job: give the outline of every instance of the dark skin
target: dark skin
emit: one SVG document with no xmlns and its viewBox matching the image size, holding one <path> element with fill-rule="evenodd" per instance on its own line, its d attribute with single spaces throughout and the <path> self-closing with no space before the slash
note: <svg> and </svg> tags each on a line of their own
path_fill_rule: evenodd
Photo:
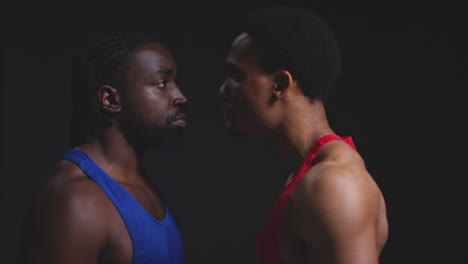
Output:
<svg viewBox="0 0 468 264">
<path fill-rule="evenodd" d="M 143 156 L 149 147 L 157 147 L 163 143 L 149 138 L 152 131 L 145 133 L 148 137 L 134 135 L 126 127 L 134 128 L 126 123 L 138 117 L 140 129 L 163 128 L 166 134 L 178 134 L 185 126 L 185 115 L 181 109 L 188 102 L 175 82 L 176 72 L 176 65 L 170 52 L 159 43 L 149 43 L 136 48 L 129 57 L 129 65 L 123 90 L 107 85 L 102 85 L 97 94 L 101 107 L 107 111 L 116 113 L 112 120 L 113 125 L 105 130 L 102 135 L 89 138 L 86 143 L 75 146 L 89 155 L 105 172 L 132 194 L 141 205 L 158 221 L 165 218 L 165 207 L 153 185 L 142 171 Z M 54 263 L 85 264 L 103 263 L 128 264 L 132 262 L 132 244 L 125 225 L 118 211 L 102 189 L 72 162 L 63 160 L 57 163 L 50 179 L 36 201 L 34 208 L 34 229 L 27 252 L 27 263 Z M 126 113 L 131 113 L 131 118 L 124 118 Z"/>
<path fill-rule="evenodd" d="M 289 198 L 281 216 L 278 233 L 278 241 L 282 262 L 286 264 L 376 264 L 388 237 L 388 225 L 384 198 L 379 188 L 367 170 L 364 162 L 361 157 L 353 148 L 343 141 L 331 141 L 322 147 L 310 168 L 301 180 Z M 293 78 L 293 74 L 284 68 L 271 73 L 264 71 L 259 65 L 256 51 L 248 34 L 242 33 L 233 42 L 227 57 L 226 62 L 228 76 L 219 91 L 223 99 L 226 119 L 225 127 L 228 131 L 267 139 L 275 145 L 279 152 L 290 165 L 294 172 L 298 169 L 311 148 L 318 139 L 326 135 L 335 134 L 328 124 L 323 102 L 319 100 L 311 100 L 304 95 L 299 83 Z"/>
</svg>

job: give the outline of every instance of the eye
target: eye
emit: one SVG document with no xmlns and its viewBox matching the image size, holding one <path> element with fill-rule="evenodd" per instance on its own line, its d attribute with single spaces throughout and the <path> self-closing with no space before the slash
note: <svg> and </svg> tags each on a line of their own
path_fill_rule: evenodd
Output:
<svg viewBox="0 0 468 264">
<path fill-rule="evenodd" d="M 241 80 L 241 75 L 235 72 L 231 72 L 229 75 L 230 78 L 237 82 L 240 82 Z"/>
<path fill-rule="evenodd" d="M 156 86 L 161 89 L 162 89 L 166 88 L 167 84 L 167 82 L 165 81 L 161 81 L 163 82 L 158 83 Z"/>
<path fill-rule="evenodd" d="M 240 79 L 238 74 L 233 73 L 232 75 L 231 73 L 231 78 L 238 82 Z"/>
</svg>

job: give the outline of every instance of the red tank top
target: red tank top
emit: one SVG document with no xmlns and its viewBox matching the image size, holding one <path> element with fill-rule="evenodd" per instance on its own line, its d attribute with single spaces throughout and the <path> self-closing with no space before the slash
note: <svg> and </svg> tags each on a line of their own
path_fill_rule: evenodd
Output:
<svg viewBox="0 0 468 264">
<path fill-rule="evenodd" d="M 301 179 L 310 168 L 321 147 L 328 142 L 334 140 L 341 140 L 346 142 L 356 150 L 356 149 L 351 137 L 342 137 L 335 135 L 327 135 L 322 137 L 314 144 L 305 158 L 301 166 L 297 172 L 290 175 L 282 192 L 279 198 L 274 205 L 273 210 L 266 228 L 257 235 L 257 245 L 259 264 L 282 264 L 283 262 L 280 253 L 279 245 L 277 236 L 279 227 L 281 214 L 291 194 L 295 189 Z"/>
</svg>

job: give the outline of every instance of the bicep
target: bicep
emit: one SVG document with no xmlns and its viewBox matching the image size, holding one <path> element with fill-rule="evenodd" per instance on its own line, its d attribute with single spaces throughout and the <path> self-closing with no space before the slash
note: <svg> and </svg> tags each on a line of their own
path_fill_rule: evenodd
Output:
<svg viewBox="0 0 468 264">
<path fill-rule="evenodd" d="M 100 252 L 104 246 L 106 241 L 106 231 L 99 202 L 93 201 L 93 196 L 87 196 L 86 192 L 80 193 L 80 190 L 73 190 L 69 193 L 54 193 L 47 196 L 41 206 L 39 214 L 37 218 L 37 249 L 36 251 L 45 262 L 53 264 L 54 263 L 86 264 L 97 263 Z"/>
<path fill-rule="evenodd" d="M 376 240 L 375 209 L 375 203 L 372 196 L 364 183 L 356 181 L 351 178 L 337 179 L 329 177 L 328 182 L 319 183 L 313 188 L 308 189 L 306 193 L 302 196 L 298 214 L 300 223 L 298 233 L 308 246 L 324 263 L 343 264 L 374 264 L 378 263 L 378 256 Z"/>
</svg>

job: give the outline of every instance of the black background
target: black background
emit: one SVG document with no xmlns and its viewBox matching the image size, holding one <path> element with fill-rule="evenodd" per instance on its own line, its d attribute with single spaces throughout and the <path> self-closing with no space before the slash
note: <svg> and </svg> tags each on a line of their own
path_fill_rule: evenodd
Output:
<svg viewBox="0 0 468 264">
<path fill-rule="evenodd" d="M 353 1 L 219 1 L 213 4 L 201 2 L 165 2 L 159 1 L 91 3 L 74 1 L 66 6 L 19 2 L 3 7 L 1 94 L 1 178 L 0 263 L 13 263 L 26 206 L 56 160 L 68 149 L 69 94 L 70 56 L 79 43 L 94 33 L 109 31 L 148 31 L 157 34 L 173 53 L 179 66 L 179 85 L 190 101 L 190 119 L 186 134 L 186 149 L 179 153 L 151 152 L 146 161 L 147 171 L 158 184 L 179 221 L 185 239 L 187 263 L 255 263 L 255 235 L 265 223 L 268 214 L 289 172 L 289 168 L 268 143 L 251 138 L 231 138 L 223 133 L 222 104 L 216 92 L 225 77 L 223 62 L 231 41 L 238 32 L 233 31 L 233 23 L 241 11 L 271 3 L 282 3 L 309 8 L 325 20 L 335 32 L 341 48 L 343 72 L 331 96 L 327 109 L 331 127 L 341 136 L 352 136 L 370 171 L 383 191 L 387 203 L 390 228 L 389 240 L 381 256 L 381 263 L 466 263 L 467 253 L 466 181 L 464 133 L 465 114 L 462 77 L 467 65 L 462 53 L 467 47 L 460 42 L 467 30 L 463 18 L 467 9 L 444 2 L 383 1 L 372 4 Z"/>
</svg>

